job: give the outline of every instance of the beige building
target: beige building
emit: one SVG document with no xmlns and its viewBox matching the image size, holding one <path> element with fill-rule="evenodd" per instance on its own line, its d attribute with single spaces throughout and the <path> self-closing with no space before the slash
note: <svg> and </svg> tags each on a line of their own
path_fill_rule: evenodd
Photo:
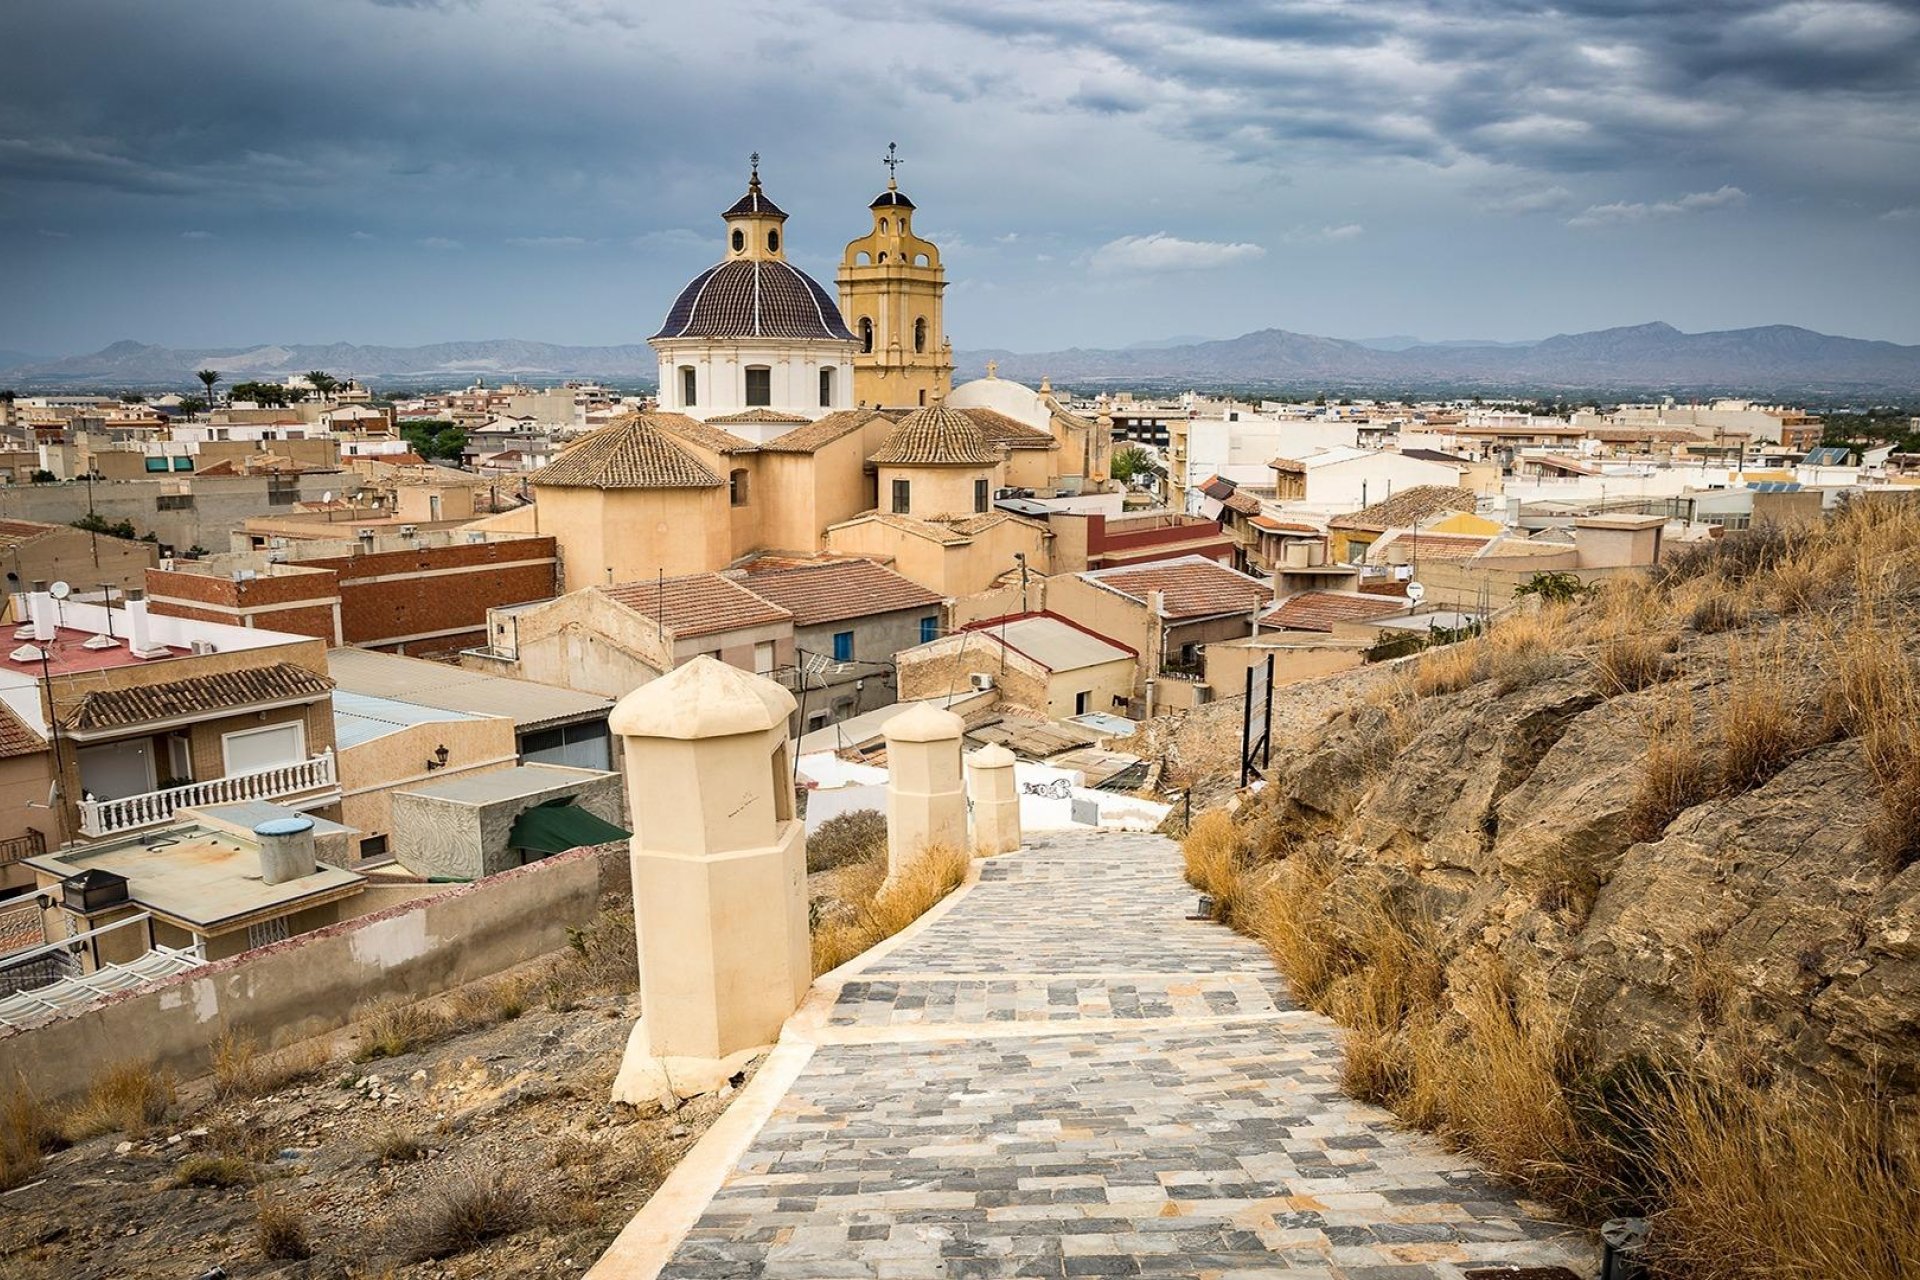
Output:
<svg viewBox="0 0 1920 1280">
<path fill-rule="evenodd" d="M 854 392 L 858 405 L 920 407 L 940 402 L 952 388 L 953 355 L 943 327 L 943 297 L 946 281 L 937 246 L 915 234 L 910 224 L 916 208 L 890 177 L 886 190 L 871 203 L 872 226 L 868 234 L 847 244 L 838 276 L 841 312 L 860 345 L 854 357 Z"/>
<path fill-rule="evenodd" d="M 1057 719 L 1126 709 L 1135 685 L 1137 654 L 1125 646 L 1051 613 L 1035 613 L 986 621 L 898 654 L 902 700 L 941 698 L 970 689 L 998 689 L 1001 700 Z"/>
<path fill-rule="evenodd" d="M 146 570 L 158 564 L 157 545 L 142 540 L 121 538 L 60 524 L 14 519 L 0 519 L 0 566 L 4 566 L 7 592 L 27 591 L 35 581 L 49 582 L 66 581 L 75 591 L 86 592 L 107 584 L 120 589 L 144 586 Z"/>
<path fill-rule="evenodd" d="M 350 856 L 353 864 L 379 862 L 392 857 L 398 847 L 393 820 L 393 796 L 396 792 L 457 777 L 515 767 L 518 762 L 514 721 L 502 716 L 481 716 L 335 689 L 333 709 L 343 824 L 358 831 Z"/>
</svg>

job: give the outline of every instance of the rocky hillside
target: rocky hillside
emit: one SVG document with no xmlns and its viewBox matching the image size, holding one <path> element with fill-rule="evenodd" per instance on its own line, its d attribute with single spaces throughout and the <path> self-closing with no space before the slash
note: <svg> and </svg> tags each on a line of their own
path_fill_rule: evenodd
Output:
<svg viewBox="0 0 1920 1280">
<path fill-rule="evenodd" d="M 1548 1195 L 1599 1213 L 1655 1211 L 1674 1258 L 1662 1275 L 1881 1277 L 1920 1275 L 1920 1233 L 1903 1204 L 1920 1162 L 1920 718 L 1920 501 L 1860 502 L 1819 527 L 1740 533 L 1590 598 L 1519 611 L 1484 637 L 1421 655 L 1297 736 L 1260 792 L 1196 828 L 1187 845 L 1191 870 L 1235 924 L 1266 939 L 1304 998 L 1349 1025 L 1347 1086 L 1447 1134 Z M 1729 1254 L 1724 1223 L 1744 1220 L 1753 1255 Z M 1831 1211 L 1833 1232 L 1800 1240 L 1807 1219 Z M 1772 1239 L 1751 1224 L 1777 1217 Z"/>
</svg>

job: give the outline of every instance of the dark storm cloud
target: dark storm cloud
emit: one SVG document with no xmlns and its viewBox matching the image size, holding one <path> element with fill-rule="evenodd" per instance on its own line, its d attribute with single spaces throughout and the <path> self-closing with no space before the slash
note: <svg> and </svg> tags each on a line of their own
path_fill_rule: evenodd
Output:
<svg viewBox="0 0 1920 1280">
<path fill-rule="evenodd" d="M 1450 217 L 1522 222 L 1583 243 L 1655 242 L 1707 217 L 1746 226 L 1790 208 L 1833 238 L 1860 224 L 1892 237 L 1912 222 L 1880 215 L 1920 205 L 1920 11 L 1890 0 L 1561 0 L 1550 9 L 1516 0 L 934 0 L 897 8 L 859 0 L 712 0 L 696 5 L 607 0 L 206 0 L 164 8 L 146 0 L 65 0 L 35 7 L 0 88 L 0 266 L 22 260 L 47 273 L 39 286 L 85 294 L 90 249 L 120 245 L 132 259 L 195 252 L 190 271 L 353 273 L 410 271 L 420 293 L 445 292 L 493 269 L 532 271 L 542 314 L 589 316 L 595 337 L 624 338 L 629 320 L 605 301 L 569 303 L 620 282 L 643 296 L 667 292 L 713 250 L 714 213 L 737 193 L 748 150 L 764 152 L 769 186 L 796 217 L 791 242 L 809 269 L 825 270 L 878 173 L 879 150 L 896 137 L 909 155 L 904 173 L 983 299 L 1028 273 L 1100 260 L 1108 288 L 1142 255 L 1110 246 L 1179 245 L 1191 261 L 1229 261 L 1220 251 L 1279 246 L 1357 242 L 1297 230 L 1365 226 L 1368 253 L 1394 243 L 1382 201 L 1416 226 Z M 1222 284 L 1188 283 L 1199 303 L 1231 300 Z"/>
</svg>

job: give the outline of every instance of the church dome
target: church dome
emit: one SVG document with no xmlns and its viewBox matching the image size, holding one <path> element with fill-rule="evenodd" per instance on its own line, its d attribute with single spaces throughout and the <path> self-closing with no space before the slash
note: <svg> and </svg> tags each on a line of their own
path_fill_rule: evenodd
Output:
<svg viewBox="0 0 1920 1280">
<path fill-rule="evenodd" d="M 726 261 L 705 271 L 686 286 L 675 301 L 655 339 L 696 338 L 759 338 L 855 341 L 832 297 L 812 277 L 783 261 L 769 258 Z"/>
<path fill-rule="evenodd" d="M 869 208 L 876 209 L 888 207 L 906 208 L 910 210 L 916 207 L 911 200 L 895 187 L 890 185 L 888 189 L 884 191 L 872 201 Z"/>
<path fill-rule="evenodd" d="M 1000 461 L 1003 455 L 985 436 L 971 418 L 939 402 L 916 410 L 901 420 L 869 460 L 875 464 L 915 466 L 990 466 Z"/>
</svg>

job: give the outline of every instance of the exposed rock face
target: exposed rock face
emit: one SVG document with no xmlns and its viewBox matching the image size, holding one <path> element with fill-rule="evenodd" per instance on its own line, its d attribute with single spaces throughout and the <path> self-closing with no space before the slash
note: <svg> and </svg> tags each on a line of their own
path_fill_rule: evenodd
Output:
<svg viewBox="0 0 1920 1280">
<path fill-rule="evenodd" d="M 1805 749 L 1757 789 L 1716 797 L 1682 812 L 1651 843 L 1633 840 L 1631 817 L 1657 701 L 1686 691 L 1708 706 L 1725 671 L 1694 663 L 1687 679 L 1635 693 L 1604 697 L 1584 664 L 1562 660 L 1560 674 L 1504 692 L 1494 680 L 1411 704 L 1396 752 L 1387 711 L 1356 703 L 1280 757 L 1263 800 L 1282 824 L 1317 831 L 1337 849 L 1349 893 L 1371 884 L 1418 906 L 1435 924 L 1450 971 L 1463 980 L 1473 952 L 1494 947 L 1528 983 L 1542 984 L 1600 1066 L 1636 1057 L 1679 1063 L 1712 1049 L 1753 1074 L 1810 1075 L 1907 1092 L 1920 1088 L 1920 863 L 1893 874 L 1876 858 L 1863 834 L 1879 798 L 1858 741 L 1831 741 Z M 1711 730 L 1696 744 L 1703 755 L 1718 753 Z"/>
</svg>

